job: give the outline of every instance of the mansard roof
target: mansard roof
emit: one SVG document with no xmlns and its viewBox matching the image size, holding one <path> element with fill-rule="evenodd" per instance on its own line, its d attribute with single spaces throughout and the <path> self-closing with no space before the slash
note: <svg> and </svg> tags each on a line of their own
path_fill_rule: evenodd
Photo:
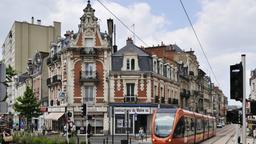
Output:
<svg viewBox="0 0 256 144">
<path fill-rule="evenodd" d="M 111 56 L 122 56 L 126 53 L 135 53 L 139 56 L 149 56 L 149 54 L 148 54 L 142 49 L 138 47 L 134 44 L 132 39 L 130 38 L 128 38 L 126 44 L 126 46 L 125 46 Z"/>
</svg>

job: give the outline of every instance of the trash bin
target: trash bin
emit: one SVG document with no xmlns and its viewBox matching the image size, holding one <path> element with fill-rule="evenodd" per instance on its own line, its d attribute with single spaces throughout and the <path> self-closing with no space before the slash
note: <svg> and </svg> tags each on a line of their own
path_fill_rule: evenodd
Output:
<svg viewBox="0 0 256 144">
<path fill-rule="evenodd" d="M 121 144 L 128 144 L 128 140 L 121 140 Z"/>
</svg>

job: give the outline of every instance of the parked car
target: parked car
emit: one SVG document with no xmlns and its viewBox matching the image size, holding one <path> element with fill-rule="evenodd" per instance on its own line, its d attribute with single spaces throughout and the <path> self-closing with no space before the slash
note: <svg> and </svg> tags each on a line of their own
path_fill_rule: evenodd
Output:
<svg viewBox="0 0 256 144">
<path fill-rule="evenodd" d="M 222 124 L 222 127 L 225 127 L 225 122 L 220 123 Z"/>
<path fill-rule="evenodd" d="M 222 128 L 223 127 L 222 123 L 219 123 L 215 126 L 218 128 Z"/>
</svg>

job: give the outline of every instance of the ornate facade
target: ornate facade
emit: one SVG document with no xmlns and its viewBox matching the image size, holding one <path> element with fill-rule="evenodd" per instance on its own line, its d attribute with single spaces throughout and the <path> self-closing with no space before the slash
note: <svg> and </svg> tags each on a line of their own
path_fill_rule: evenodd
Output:
<svg viewBox="0 0 256 144">
<path fill-rule="evenodd" d="M 50 122 L 49 126 L 54 130 L 62 129 L 64 121 L 63 115 L 65 111 L 70 111 L 72 114 L 71 120 L 74 121 L 78 129 L 81 130 L 80 133 L 84 133 L 85 128 L 85 119 L 81 115 L 81 108 L 82 104 L 86 103 L 88 107 L 87 111 L 91 118 L 88 122 L 92 124 L 94 134 L 102 134 L 104 130 L 108 129 L 108 125 L 104 124 L 103 118 L 107 120 L 107 90 L 106 75 L 108 74 L 110 66 L 110 62 L 111 48 L 110 50 L 108 35 L 100 32 L 100 27 L 97 22 L 98 19 L 94 16 L 94 10 L 89 2 L 88 3 L 80 20 L 79 29 L 77 33 L 71 31 L 67 31 L 64 38 L 59 39 L 57 42 L 51 44 L 51 49 L 50 56 L 48 59 L 49 73 L 49 77 L 47 80 L 47 84 L 49 88 L 49 107 L 48 109 L 50 113 L 47 118 Z M 54 114 L 60 115 L 55 119 Z"/>
</svg>

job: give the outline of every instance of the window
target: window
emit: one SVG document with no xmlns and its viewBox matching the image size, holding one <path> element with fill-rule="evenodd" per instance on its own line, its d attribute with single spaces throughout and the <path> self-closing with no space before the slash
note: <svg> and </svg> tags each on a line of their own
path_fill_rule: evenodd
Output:
<svg viewBox="0 0 256 144">
<path fill-rule="evenodd" d="M 135 84 L 133 83 L 127 83 L 126 86 L 126 96 L 125 101 L 128 102 L 134 102 L 136 99 L 134 93 Z"/>
<path fill-rule="evenodd" d="M 196 129 L 196 133 L 198 134 L 203 132 L 203 123 L 202 119 L 197 119 L 196 122 L 197 122 Z"/>
<path fill-rule="evenodd" d="M 127 66 L 127 70 L 130 70 L 130 59 L 127 59 L 127 63 L 126 61 Z"/>
<path fill-rule="evenodd" d="M 93 43 L 93 39 L 91 38 L 85 38 L 85 47 L 93 47 L 94 46 Z"/>
<path fill-rule="evenodd" d="M 85 77 L 89 78 L 87 77 L 93 77 L 93 64 L 91 63 L 86 63 L 85 66 Z"/>
<path fill-rule="evenodd" d="M 174 132 L 174 137 L 178 138 L 176 137 L 180 138 L 178 137 L 184 137 L 185 129 L 185 121 L 183 116 L 179 121 Z"/>
<path fill-rule="evenodd" d="M 155 86 L 154 89 L 155 96 L 158 96 L 157 91 L 157 86 Z"/>
<path fill-rule="evenodd" d="M 133 59 L 131 59 L 131 70 L 134 70 L 135 68 L 135 60 Z"/>
<path fill-rule="evenodd" d="M 93 102 L 94 99 L 93 94 L 93 86 L 85 86 L 85 90 L 84 103 L 87 102 Z"/>
<path fill-rule="evenodd" d="M 158 113 L 156 114 L 155 125 L 155 134 L 159 137 L 166 137 L 172 132 L 174 119 L 175 117 L 175 113 Z"/>
<path fill-rule="evenodd" d="M 157 63 L 158 62 L 154 61 L 154 72 L 157 72 Z"/>
<path fill-rule="evenodd" d="M 186 122 L 185 127 L 185 131 L 186 129 L 185 136 L 189 136 L 194 135 L 194 128 L 193 119 L 191 118 L 186 117 L 185 120 L 185 124 Z"/>
</svg>

